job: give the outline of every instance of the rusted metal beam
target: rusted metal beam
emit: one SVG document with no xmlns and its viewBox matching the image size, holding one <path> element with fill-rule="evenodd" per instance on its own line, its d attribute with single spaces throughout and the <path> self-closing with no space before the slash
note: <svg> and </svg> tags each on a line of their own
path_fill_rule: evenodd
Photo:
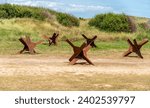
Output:
<svg viewBox="0 0 150 108">
<path fill-rule="evenodd" d="M 27 37 L 23 37 L 19 38 L 19 40 L 24 46 L 24 48 L 20 51 L 19 52 L 20 54 L 24 52 L 25 51 L 27 51 L 31 54 L 37 53 L 36 52 L 34 49 L 36 46 L 37 45 L 42 43 L 44 41 L 42 40 L 41 40 L 37 42 L 32 42 L 29 36 L 25 36 Z"/>
</svg>

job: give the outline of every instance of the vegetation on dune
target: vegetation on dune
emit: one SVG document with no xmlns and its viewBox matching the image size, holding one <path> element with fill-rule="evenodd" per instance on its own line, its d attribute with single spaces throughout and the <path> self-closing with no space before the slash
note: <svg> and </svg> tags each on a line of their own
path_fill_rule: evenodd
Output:
<svg viewBox="0 0 150 108">
<path fill-rule="evenodd" d="M 54 11 L 42 8 L 35 7 L 25 6 L 14 5 L 8 4 L 1 4 L 0 7 L 0 14 L 1 12 L 0 18 L 8 18 L 6 19 L 15 18 L 32 18 L 40 20 L 43 20 L 47 18 L 43 15 L 42 16 L 42 12 L 47 10 L 52 14 L 56 14 L 56 12 Z"/>
<path fill-rule="evenodd" d="M 57 18 L 57 19 L 59 23 L 65 26 L 79 26 L 79 22 L 78 18 L 75 17 L 65 13 L 61 13 L 48 9 L 38 7 L 22 6 L 17 5 L 5 4 L 0 4 L 0 18 L 4 18 L 2 19 L 8 18 L 6 19 L 15 18 L 33 18 L 35 19 L 44 21 L 46 19 L 51 19 L 53 15 L 58 17 Z"/>
<path fill-rule="evenodd" d="M 113 32 L 131 32 L 133 31 L 132 27 L 134 26 L 135 28 L 135 26 L 128 16 L 124 15 L 126 14 L 120 14 L 109 13 L 105 14 L 100 14 L 95 16 L 95 18 L 94 18 L 89 21 L 89 25 L 92 26 L 94 26 L 99 29 L 102 30 Z"/>
<path fill-rule="evenodd" d="M 147 38 L 150 39 L 150 29 L 145 29 L 142 25 L 141 27 L 141 23 L 144 23 L 150 25 L 148 22 L 149 19 L 145 18 L 133 17 L 136 27 L 136 32 L 131 33 L 129 32 L 113 32 L 105 31 L 101 29 L 98 29 L 92 26 L 89 26 L 89 23 L 95 18 L 91 19 L 84 19 L 82 18 L 78 19 L 71 15 L 57 12 L 52 10 L 42 8 L 26 6 L 22 6 L 6 4 L 1 4 L 0 7 L 0 44 L 1 50 L 0 54 L 13 54 L 17 52 L 21 47 L 21 43 L 17 40 L 22 36 L 26 35 L 31 36 L 31 37 L 33 41 L 37 41 L 42 39 L 41 37 L 42 35 L 46 35 L 50 36 L 55 32 L 59 32 L 60 34 L 58 40 L 62 42 L 58 42 L 58 47 L 53 46 L 49 47 L 45 45 L 40 45 L 36 48 L 40 51 L 46 53 L 64 52 L 67 51 L 67 53 L 72 50 L 71 49 L 67 43 L 61 41 L 63 41 L 67 38 L 74 42 L 75 44 L 79 46 L 85 41 L 81 35 L 82 34 L 86 34 L 89 38 L 95 36 L 93 35 L 97 35 L 96 43 L 98 47 L 97 49 L 92 49 L 92 51 L 105 50 L 120 50 L 124 49 L 128 47 L 126 41 L 127 38 L 142 40 L 143 38 Z M 149 47 L 149 43 L 143 47 L 148 49 Z M 37 12 L 38 14 L 42 14 L 42 16 L 38 18 Z M 119 28 L 123 26 L 124 25 L 120 26 L 117 25 L 115 26 Z M 132 24 L 129 24 L 130 28 Z M 112 20 L 113 18 L 109 19 Z M 94 23 L 97 24 L 99 23 Z"/>
<path fill-rule="evenodd" d="M 79 26 L 79 19 L 75 17 L 65 13 L 60 13 L 58 14 L 57 15 L 57 19 L 59 23 L 65 26 L 71 27 L 72 26 Z"/>
<path fill-rule="evenodd" d="M 150 24 L 146 22 L 142 23 L 139 24 L 139 25 L 142 29 L 149 30 L 150 30 Z"/>
</svg>

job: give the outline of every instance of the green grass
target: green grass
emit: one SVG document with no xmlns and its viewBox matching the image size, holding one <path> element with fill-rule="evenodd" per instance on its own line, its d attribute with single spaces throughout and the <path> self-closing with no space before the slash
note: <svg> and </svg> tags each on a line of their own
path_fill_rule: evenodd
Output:
<svg viewBox="0 0 150 108">
<path fill-rule="evenodd" d="M 115 90 L 129 90 L 139 90 L 137 91 L 144 90 L 150 90 L 150 75 L 146 75 L 126 74 L 119 74 L 115 75 L 107 74 L 83 74 L 63 73 L 56 73 L 58 74 L 53 74 L 45 76 L 0 76 L 0 90 L 49 90 L 81 90 L 79 91 L 85 90 L 92 91 L 92 90 L 96 91 Z"/>
<path fill-rule="evenodd" d="M 44 44 L 38 45 L 35 49 L 38 53 L 43 54 L 49 54 L 53 55 L 56 54 L 60 55 L 67 54 L 71 54 L 72 52 L 72 48 L 67 42 L 63 41 L 59 40 L 61 41 L 59 41 L 57 46 L 51 45 L 53 46 L 48 46 L 48 42 L 46 41 L 45 40 Z M 95 53 L 100 54 L 102 54 L 97 52 L 105 51 L 103 52 L 112 51 L 126 51 L 128 47 L 129 47 L 127 42 L 125 41 L 114 41 L 106 42 L 96 41 L 95 43 L 97 46 L 97 48 L 92 48 L 90 52 L 92 53 L 90 54 Z M 19 42 L 14 41 L 10 42 L 12 41 L 2 41 L 0 44 L 1 52 L 0 50 L 0 55 L 13 55 L 15 54 L 23 48 L 23 45 L 17 40 Z M 85 41 L 83 40 L 79 40 L 81 41 L 76 41 L 72 43 L 77 46 L 81 46 L 81 44 Z M 147 51 L 149 51 L 150 47 L 150 43 L 149 43 L 145 45 L 142 50 Z"/>
<path fill-rule="evenodd" d="M 45 21 L 41 21 L 33 19 L 23 18 L 24 19 L 15 18 L 13 19 L 0 19 L 0 49 L 1 47 L 0 55 L 11 54 L 16 54 L 23 47 L 21 43 L 17 40 L 22 36 L 26 35 L 30 36 L 33 41 L 38 41 L 44 39 L 40 36 L 45 35 L 52 36 L 53 32 L 57 32 L 61 34 L 60 35 L 58 39 L 58 46 L 52 46 L 50 47 L 46 45 L 38 45 L 36 49 L 39 53 L 46 54 L 54 54 L 59 52 L 60 55 L 60 53 L 65 54 L 70 52 L 71 48 L 67 43 L 63 41 L 67 38 L 73 40 L 77 40 L 72 42 L 76 43 L 74 44 L 79 46 L 85 41 L 81 35 L 82 34 L 84 34 L 90 37 L 97 35 L 98 37 L 96 41 L 96 45 L 99 47 L 95 49 L 92 49 L 92 51 L 100 51 L 117 50 L 125 50 L 128 46 L 128 45 L 125 39 L 130 38 L 132 39 L 137 38 L 139 42 L 141 40 L 145 37 L 150 38 L 150 31 L 144 30 L 142 28 L 138 27 L 138 31 L 135 33 L 122 33 L 124 32 L 119 33 L 115 33 L 100 31 L 97 29 L 88 25 L 88 19 L 79 21 L 81 22 L 79 27 L 65 27 L 61 25 L 56 21 L 50 22 Z M 145 19 L 145 20 L 141 18 L 136 18 L 137 23 L 141 23 L 148 19 Z M 149 50 L 150 46 L 149 43 L 144 46 L 144 50 Z"/>
</svg>

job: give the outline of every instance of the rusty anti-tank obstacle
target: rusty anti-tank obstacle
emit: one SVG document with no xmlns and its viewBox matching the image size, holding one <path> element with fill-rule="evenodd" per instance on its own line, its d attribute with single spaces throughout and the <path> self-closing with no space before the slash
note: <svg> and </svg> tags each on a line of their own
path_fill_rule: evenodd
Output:
<svg viewBox="0 0 150 108">
<path fill-rule="evenodd" d="M 66 41 L 72 46 L 74 53 L 70 58 L 70 60 L 69 58 L 70 64 L 74 65 L 79 59 L 83 59 L 87 61 L 89 64 L 94 65 L 87 57 L 87 53 L 88 51 L 91 47 L 91 45 L 90 45 L 96 38 L 97 37 L 93 38 L 93 40 L 90 40 L 92 41 L 88 44 L 84 43 L 79 47 L 75 46 L 67 39 Z"/>
<path fill-rule="evenodd" d="M 143 57 L 140 50 L 142 46 L 148 42 L 148 39 L 145 39 L 139 43 L 137 43 L 136 39 L 133 40 L 133 44 L 129 38 L 127 41 L 129 45 L 129 47 L 128 51 L 127 51 L 122 55 L 125 57 L 132 53 L 133 52 L 135 52 L 139 57 L 143 59 Z"/>
<path fill-rule="evenodd" d="M 74 46 L 68 39 L 66 41 L 72 46 L 74 53 L 70 58 L 70 60 L 69 58 L 70 64 L 74 65 L 79 59 L 85 59 L 88 63 L 93 65 L 93 63 L 88 59 L 86 55 L 88 54 L 86 54 L 88 50 L 84 50 L 85 47 L 87 46 L 86 43 L 83 43 L 81 46 L 81 47 Z"/>
<path fill-rule="evenodd" d="M 42 36 L 42 37 L 47 40 L 48 40 L 49 44 L 49 46 L 53 44 L 56 45 L 57 45 L 57 39 L 59 35 L 58 33 L 53 33 L 52 37 L 44 36 L 46 35 Z"/>
<path fill-rule="evenodd" d="M 25 51 L 27 51 L 31 54 L 37 53 L 36 52 L 34 49 L 36 46 L 37 45 L 42 43 L 44 41 L 42 40 L 41 40 L 37 42 L 32 42 L 29 36 L 25 36 L 27 37 L 22 37 L 18 40 L 24 45 L 24 48 L 20 51 L 19 52 L 20 54 L 24 52 Z"/>
<path fill-rule="evenodd" d="M 86 37 L 83 33 L 82 35 L 86 40 L 87 44 L 92 43 L 90 44 L 91 46 L 96 48 L 97 47 L 94 42 L 95 41 L 91 42 L 94 38 L 97 38 L 97 36 L 95 36 L 92 38 L 87 38 L 87 35 Z"/>
</svg>

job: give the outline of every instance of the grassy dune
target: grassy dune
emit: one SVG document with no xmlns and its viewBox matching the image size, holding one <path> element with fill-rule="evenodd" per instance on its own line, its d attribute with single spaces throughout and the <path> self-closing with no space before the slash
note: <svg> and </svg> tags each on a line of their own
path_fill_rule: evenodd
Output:
<svg viewBox="0 0 150 108">
<path fill-rule="evenodd" d="M 22 48 L 22 47 L 21 43 L 17 40 L 22 36 L 23 36 L 27 35 L 31 37 L 33 41 L 37 41 L 42 39 L 41 35 L 46 35 L 50 36 L 55 32 L 59 33 L 60 34 L 59 39 L 58 38 L 59 43 L 58 47 L 54 46 L 49 47 L 45 45 L 39 45 L 36 49 L 41 52 L 46 54 L 60 52 L 64 53 L 65 51 L 69 53 L 70 49 L 66 43 L 63 41 L 67 38 L 77 41 L 75 41 L 77 45 L 81 45 L 84 40 L 81 34 L 85 34 L 89 37 L 93 37 L 91 36 L 96 35 L 99 37 L 96 41 L 98 48 L 96 49 L 91 50 L 93 51 L 97 51 L 101 50 L 105 51 L 110 50 L 117 50 L 124 49 L 128 47 L 126 41 L 127 37 L 128 38 L 134 39 L 135 38 L 139 40 L 146 38 L 150 39 L 150 30 L 143 29 L 140 25 L 142 23 L 146 23 L 150 19 L 145 18 L 133 17 L 134 20 L 137 27 L 137 31 L 134 33 L 126 33 L 122 32 L 118 33 L 101 31 L 97 29 L 94 27 L 89 26 L 88 21 L 89 23 L 90 19 L 80 19 L 80 26 L 78 27 L 68 27 L 62 26 L 59 22 L 57 16 L 61 15 L 59 14 L 61 13 L 52 10 L 41 8 L 32 7 L 15 5 L 6 4 L 2 5 L 1 3 L 0 8 L 0 10 L 2 15 L 0 21 L 0 49 L 1 47 L 0 55 L 8 54 L 15 54 L 18 50 Z M 148 49 L 149 49 L 150 44 L 148 44 L 143 48 Z M 71 17 L 69 14 L 67 19 L 70 19 Z M 63 15 L 66 17 L 66 14 Z"/>
</svg>

